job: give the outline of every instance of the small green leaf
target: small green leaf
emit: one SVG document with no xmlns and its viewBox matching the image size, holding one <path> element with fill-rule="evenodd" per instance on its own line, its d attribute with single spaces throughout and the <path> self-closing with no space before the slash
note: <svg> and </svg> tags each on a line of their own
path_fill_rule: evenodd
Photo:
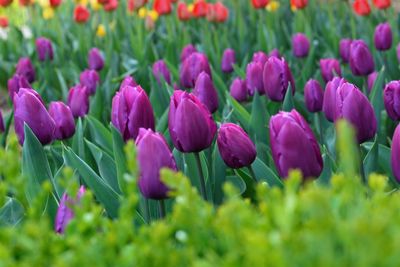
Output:
<svg viewBox="0 0 400 267">
<path fill-rule="evenodd" d="M 112 154 L 113 148 L 113 142 L 112 135 L 109 129 L 108 129 L 99 121 L 95 118 L 91 116 L 86 116 L 88 123 L 93 142 L 100 146 L 108 152 L 106 153 Z"/>
<path fill-rule="evenodd" d="M 293 90 L 290 83 L 287 89 L 285 97 L 283 103 L 282 110 L 285 111 L 289 112 L 290 111 L 293 109 L 294 109 Z"/>
</svg>

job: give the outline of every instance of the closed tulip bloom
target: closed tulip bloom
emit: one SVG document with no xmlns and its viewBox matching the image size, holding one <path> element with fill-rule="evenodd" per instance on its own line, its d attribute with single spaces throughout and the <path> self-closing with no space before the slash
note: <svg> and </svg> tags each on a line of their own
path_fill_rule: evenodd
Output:
<svg viewBox="0 0 400 267">
<path fill-rule="evenodd" d="M 281 58 L 281 56 L 278 49 L 274 48 L 276 49 L 271 50 L 268 56 L 270 57 L 274 57 Z"/>
<path fill-rule="evenodd" d="M 67 139 L 73 136 L 75 132 L 75 125 L 74 118 L 71 111 L 69 107 L 59 100 L 58 102 L 51 102 L 49 106 L 49 113 L 50 115 L 53 119 L 55 123 L 55 127 L 54 138 L 58 140 L 62 140 Z"/>
<path fill-rule="evenodd" d="M 29 58 L 21 58 L 18 62 L 16 67 L 16 71 L 15 73 L 19 75 L 24 76 L 29 83 L 31 83 L 35 81 L 35 71 L 33 66 Z"/>
<path fill-rule="evenodd" d="M 77 205 L 84 194 L 85 190 L 84 186 L 81 186 L 77 194 L 75 199 L 71 198 L 68 194 L 64 193 L 60 201 L 55 220 L 55 231 L 60 234 L 63 234 L 68 224 L 74 217 L 73 206 Z"/>
<path fill-rule="evenodd" d="M 329 58 L 325 59 L 321 59 L 320 61 L 320 64 L 321 74 L 325 82 L 327 82 L 333 79 L 333 77 L 337 76 L 341 77 L 341 70 L 339 61 L 333 58 Z"/>
<path fill-rule="evenodd" d="M 56 8 L 60 6 L 62 2 L 62 0 L 50 0 L 49 2 L 51 7 L 54 8 Z"/>
<path fill-rule="evenodd" d="M 117 92 L 112 101 L 112 110 L 111 119 L 114 126 L 119 130 L 125 141 L 129 139 L 136 139 L 140 128 L 155 129 L 155 122 L 153 109 L 146 93 L 140 86 L 133 87 L 128 86 L 121 88 L 120 92 Z"/>
<path fill-rule="evenodd" d="M 156 10 L 159 15 L 165 15 L 171 13 L 172 9 L 172 7 L 171 0 L 155 0 L 153 5 L 153 9 Z"/>
<path fill-rule="evenodd" d="M 100 71 L 103 69 L 104 65 L 104 59 L 99 49 L 95 48 L 92 48 L 89 52 L 88 57 L 88 61 L 89 69 L 93 70 Z"/>
<path fill-rule="evenodd" d="M 11 78 L 9 79 L 7 83 L 9 95 L 11 100 L 12 100 L 15 93 L 18 93 L 19 89 L 22 88 L 31 88 L 31 86 L 25 77 L 17 74 L 16 74 Z"/>
<path fill-rule="evenodd" d="M 393 174 L 396 179 L 396 180 L 400 182 L 400 160 L 399 162 L 400 156 L 400 125 L 398 125 L 395 130 L 392 141 L 391 158 L 391 163 Z"/>
<path fill-rule="evenodd" d="M 264 89 L 262 73 L 263 73 L 263 66 L 258 62 L 251 62 L 247 65 L 246 72 L 246 83 L 249 95 L 253 96 L 256 90 L 261 95 L 265 94 L 265 90 Z"/>
<path fill-rule="evenodd" d="M 284 178 L 288 176 L 290 170 L 299 169 L 302 173 L 304 178 L 317 177 L 321 174 L 323 167 L 323 162 L 319 146 L 311 129 L 304 119 L 295 109 L 290 112 L 279 112 L 278 114 L 271 117 L 269 125 L 270 133 L 270 141 L 272 156 L 280 176 Z"/>
<path fill-rule="evenodd" d="M 166 64 L 163 60 L 158 60 L 153 64 L 152 71 L 158 83 L 162 83 L 160 82 L 163 80 L 169 84 L 171 84 L 171 75 L 169 70 Z M 161 78 L 162 76 L 162 79 Z"/>
<path fill-rule="evenodd" d="M 378 76 L 378 71 L 377 73 L 376 71 L 368 75 L 367 83 L 368 89 L 369 94 L 373 88 L 373 87 Z"/>
<path fill-rule="evenodd" d="M 1 109 L 0 112 L 0 133 L 4 132 L 5 131 L 5 127 L 2 114 Z"/>
<path fill-rule="evenodd" d="M 217 142 L 219 152 L 226 165 L 231 168 L 236 169 L 251 165 L 254 161 L 256 157 L 256 147 L 247 134 L 241 127 L 235 124 L 231 123 L 224 123 L 220 128 L 218 133 Z"/>
<path fill-rule="evenodd" d="M 308 0 L 290 0 L 291 6 L 295 7 L 297 9 L 304 9 L 308 4 Z"/>
<path fill-rule="evenodd" d="M 180 57 L 180 61 L 183 62 L 184 62 L 186 58 L 187 58 L 193 53 L 197 52 L 197 49 L 191 44 L 186 45 L 183 49 L 182 49 Z"/>
<path fill-rule="evenodd" d="M 197 52 L 195 52 L 186 58 L 181 67 L 180 74 L 180 82 L 183 87 L 188 88 L 193 88 L 195 85 L 197 78 L 200 73 L 204 71 L 205 72 L 212 78 L 211 70 L 209 64 L 208 59 L 204 54 Z"/>
<path fill-rule="evenodd" d="M 179 2 L 177 7 L 177 11 L 179 20 L 184 21 L 186 21 L 190 19 L 192 15 L 188 8 L 187 4 L 183 2 Z"/>
<path fill-rule="evenodd" d="M 51 41 L 49 39 L 42 37 L 41 37 L 37 39 L 35 43 L 36 44 L 36 48 L 39 60 L 40 61 L 53 60 L 53 49 Z"/>
<path fill-rule="evenodd" d="M 384 102 L 385 108 L 390 118 L 395 121 L 399 121 L 400 119 L 400 81 L 392 81 L 386 85 L 384 89 Z"/>
<path fill-rule="evenodd" d="M 289 85 L 290 82 L 293 94 L 295 93 L 295 85 L 293 77 L 288 65 L 287 64 L 284 59 L 280 59 L 275 57 L 270 57 L 266 63 L 264 67 L 263 74 L 263 82 L 265 91 L 269 98 L 273 101 L 281 102 L 284 98 Z"/>
<path fill-rule="evenodd" d="M 366 16 L 370 14 L 371 13 L 371 9 L 369 4 L 368 1 L 369 0 L 355 0 L 353 4 L 353 9 L 355 12 L 357 14 L 361 16 Z"/>
<path fill-rule="evenodd" d="M 194 152 L 199 152 L 207 148 L 211 145 L 217 129 L 216 123 L 214 122 L 210 112 L 197 97 L 192 94 L 178 90 L 171 96 L 170 108 L 168 116 L 168 126 L 171 139 L 175 147 L 180 151 L 185 153 Z"/>
<path fill-rule="evenodd" d="M 377 121 L 375 115 L 374 110 L 371 104 L 368 99 L 357 87 L 350 83 L 344 83 L 338 88 L 336 92 L 335 115 L 335 121 L 342 118 L 346 120 L 353 125 L 356 131 L 357 140 L 360 144 L 371 139 L 375 136 L 377 129 Z"/>
<path fill-rule="evenodd" d="M 310 48 L 310 43 L 306 35 L 302 33 L 296 33 L 292 38 L 292 44 L 293 54 L 295 57 L 302 58 L 307 56 L 309 52 Z"/>
<path fill-rule="evenodd" d="M 342 39 L 339 44 L 339 49 L 340 55 L 342 59 L 343 62 L 345 63 L 349 62 L 350 56 L 350 49 L 352 41 L 351 39 Z"/>
<path fill-rule="evenodd" d="M 15 131 L 18 137 L 20 144 L 23 145 L 25 136 L 24 135 L 24 123 L 26 123 L 41 143 L 44 145 L 51 143 L 53 140 L 55 128 L 55 124 L 53 120 L 46 109 L 42 100 L 38 94 L 31 89 L 21 88 L 18 93 L 15 94 L 13 99 L 14 105 L 14 121 Z"/>
<path fill-rule="evenodd" d="M 254 53 L 252 58 L 252 62 L 257 62 L 261 64 L 262 66 L 263 67 L 268 59 L 268 54 L 267 56 L 264 52 L 260 51 L 257 51 L 259 52 Z"/>
<path fill-rule="evenodd" d="M 238 78 L 234 79 L 230 87 L 230 94 L 235 100 L 239 102 L 243 102 L 247 100 L 248 95 L 247 94 L 247 88 L 245 80 L 239 79 L 241 78 Z"/>
<path fill-rule="evenodd" d="M 385 9 L 390 7 L 391 5 L 391 0 L 373 0 L 373 4 L 374 4 L 376 8 L 381 9 Z"/>
<path fill-rule="evenodd" d="M 201 72 L 196 81 L 195 87 L 193 91 L 193 93 L 208 109 L 211 113 L 214 113 L 218 108 L 218 95 L 216 90 L 210 77 L 207 73 L 203 72 Z"/>
<path fill-rule="evenodd" d="M 381 23 L 376 27 L 374 35 L 374 43 L 377 50 L 381 51 L 385 51 L 390 49 L 392 45 L 392 39 L 393 39 L 391 27 L 389 23 Z"/>
<path fill-rule="evenodd" d="M 205 0 L 195 0 L 193 7 L 193 11 L 192 12 L 194 16 L 198 18 L 203 17 L 205 17 L 207 14 L 207 4 Z"/>
<path fill-rule="evenodd" d="M 89 93 L 86 87 L 81 85 L 76 85 L 70 89 L 68 96 L 68 105 L 70 108 L 74 117 L 76 118 L 79 117 L 83 117 L 88 113 L 89 109 Z"/>
<path fill-rule="evenodd" d="M 141 192 L 145 198 L 156 199 L 158 200 L 167 198 L 169 189 L 160 179 L 160 170 L 163 168 L 167 168 L 176 171 L 177 169 L 174 157 L 169 148 L 165 139 L 161 134 L 153 132 L 151 129 L 140 128 L 136 141 L 138 162 L 139 163 L 140 175 L 138 183 Z"/>
<path fill-rule="evenodd" d="M 306 107 L 309 112 L 318 112 L 322 110 L 324 92 L 320 84 L 317 80 L 311 79 L 306 83 L 304 90 L 304 95 Z"/>
<path fill-rule="evenodd" d="M 264 8 L 266 7 L 269 1 L 270 0 L 251 0 L 252 4 L 255 9 L 259 9 Z"/>
<path fill-rule="evenodd" d="M 373 72 L 375 67 L 374 62 L 374 60 L 370 51 L 368 47 L 364 41 L 362 40 L 354 40 L 351 45 L 350 52 L 350 67 L 353 74 L 353 75 L 360 76 L 365 76 Z"/>
<path fill-rule="evenodd" d="M 132 76 L 126 76 L 122 82 L 121 83 L 119 89 L 120 90 L 125 87 L 127 86 L 134 87 L 138 86 L 138 85 L 135 80 Z"/>
<path fill-rule="evenodd" d="M 322 108 L 326 118 L 328 121 L 333 122 L 335 118 L 335 114 L 336 104 L 335 106 L 336 100 L 336 92 L 338 88 L 339 87 L 346 82 L 344 78 L 334 77 L 332 80 L 327 83 L 324 94 L 323 101 L 323 106 Z"/>
<path fill-rule="evenodd" d="M 100 81 L 100 78 L 98 74 L 95 70 L 84 70 L 80 75 L 80 83 L 83 87 L 84 85 L 88 91 L 88 92 L 90 95 L 94 95 L 96 91 L 98 85 Z"/>
<path fill-rule="evenodd" d="M 234 65 L 236 61 L 235 56 L 235 51 L 232 49 L 229 48 L 224 51 L 221 64 L 221 68 L 223 72 L 228 73 L 232 72 L 233 70 L 233 63 Z"/>
<path fill-rule="evenodd" d="M 88 8 L 83 5 L 77 5 L 74 10 L 73 19 L 74 17 L 75 22 L 82 24 L 87 22 L 88 21 L 90 17 L 90 13 Z"/>
<path fill-rule="evenodd" d="M 0 7 L 8 7 L 13 1 L 14 0 L 0 0 Z"/>
</svg>

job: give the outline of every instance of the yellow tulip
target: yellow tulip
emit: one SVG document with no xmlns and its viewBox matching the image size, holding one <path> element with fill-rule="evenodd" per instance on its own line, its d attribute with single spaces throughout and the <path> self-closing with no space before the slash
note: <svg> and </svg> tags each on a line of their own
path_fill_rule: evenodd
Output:
<svg viewBox="0 0 400 267">
<path fill-rule="evenodd" d="M 154 10 L 150 10 L 148 13 L 148 16 L 150 16 L 154 22 L 157 21 L 157 20 L 159 16 L 158 12 Z"/>
<path fill-rule="evenodd" d="M 138 14 L 140 18 L 145 18 L 147 15 L 147 9 L 144 7 L 143 7 L 138 10 Z"/>
<path fill-rule="evenodd" d="M 91 8 L 95 11 L 99 11 L 102 7 L 98 2 L 98 0 L 90 0 L 90 4 Z"/>
<path fill-rule="evenodd" d="M 45 20 L 49 20 L 53 18 L 54 16 L 54 9 L 50 7 L 47 7 L 43 9 L 42 15 Z"/>
<path fill-rule="evenodd" d="M 38 0 L 38 3 L 41 7 L 46 8 L 44 7 L 49 7 L 50 5 L 50 1 L 48 0 Z"/>
<path fill-rule="evenodd" d="M 96 36 L 101 38 L 105 36 L 106 34 L 106 29 L 104 25 L 103 24 L 99 24 L 97 28 L 96 35 Z"/>
<path fill-rule="evenodd" d="M 277 1 L 271 1 L 266 7 L 267 10 L 271 12 L 274 12 L 279 9 L 280 5 L 281 4 Z"/>
<path fill-rule="evenodd" d="M 75 0 L 75 3 L 78 4 L 86 6 L 88 5 L 88 1 L 90 0 Z"/>
</svg>

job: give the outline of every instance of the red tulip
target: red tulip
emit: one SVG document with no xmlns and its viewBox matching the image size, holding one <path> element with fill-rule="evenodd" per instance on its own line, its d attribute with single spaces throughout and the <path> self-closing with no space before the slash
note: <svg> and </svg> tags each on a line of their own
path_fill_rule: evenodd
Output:
<svg viewBox="0 0 400 267">
<path fill-rule="evenodd" d="M 227 7 L 222 3 L 220 2 L 216 2 L 214 5 L 215 17 L 215 21 L 220 23 L 224 22 L 228 19 L 229 15 L 229 11 Z"/>
<path fill-rule="evenodd" d="M 2 7 L 6 7 L 10 5 L 11 4 L 13 0 L 0 0 L 0 6 Z"/>
<path fill-rule="evenodd" d="M 63 0 L 49 0 L 50 5 L 52 8 L 56 8 L 61 5 L 62 1 Z"/>
<path fill-rule="evenodd" d="M 22 6 L 27 6 L 32 4 L 34 2 L 31 0 L 19 0 L 19 4 Z"/>
<path fill-rule="evenodd" d="M 361 16 L 366 16 L 370 14 L 371 10 L 370 6 L 367 0 L 355 0 L 355 1 L 353 4 L 353 8 L 356 14 L 360 15 Z"/>
<path fill-rule="evenodd" d="M 154 10 L 156 10 L 159 15 L 165 15 L 171 13 L 172 8 L 171 1 L 172 0 L 155 0 L 153 6 Z"/>
<path fill-rule="evenodd" d="M 1 16 L 0 17 L 0 28 L 7 28 L 9 24 L 7 17 Z"/>
<path fill-rule="evenodd" d="M 376 8 L 381 9 L 385 9 L 390 7 L 391 5 L 391 0 L 373 0 L 373 3 Z"/>
<path fill-rule="evenodd" d="M 186 21 L 190 19 L 191 18 L 191 14 L 186 4 L 187 3 L 181 2 L 178 4 L 177 11 L 179 20 L 184 21 Z"/>
<path fill-rule="evenodd" d="M 74 9 L 74 20 L 78 23 L 85 23 L 89 20 L 90 16 L 90 12 L 89 11 L 85 6 L 79 5 Z"/>
<path fill-rule="evenodd" d="M 105 11 L 110 12 L 116 10 L 118 7 L 118 0 L 110 0 L 103 6 Z"/>
<path fill-rule="evenodd" d="M 293 6 L 298 9 L 304 9 L 308 4 L 308 0 L 291 0 L 291 6 Z"/>
<path fill-rule="evenodd" d="M 207 3 L 203 0 L 198 0 L 194 3 L 193 14 L 196 17 L 205 17 L 207 14 Z"/>
<path fill-rule="evenodd" d="M 251 0 L 253 7 L 257 9 L 265 8 L 267 5 L 269 1 L 270 0 Z"/>
</svg>

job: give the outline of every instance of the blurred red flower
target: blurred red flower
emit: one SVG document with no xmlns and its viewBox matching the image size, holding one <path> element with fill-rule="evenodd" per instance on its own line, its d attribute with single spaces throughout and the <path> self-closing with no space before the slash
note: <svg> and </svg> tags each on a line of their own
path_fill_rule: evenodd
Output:
<svg viewBox="0 0 400 267">
<path fill-rule="evenodd" d="M 290 3 L 291 1 L 291 6 L 293 6 L 298 9 L 304 9 L 308 4 L 308 0 L 291 0 Z"/>
<path fill-rule="evenodd" d="M 269 1 L 270 0 L 251 0 L 253 7 L 257 9 L 265 8 L 267 5 Z"/>
<path fill-rule="evenodd" d="M 105 11 L 109 12 L 113 11 L 118 8 L 118 0 L 109 0 L 105 5 L 104 3 L 104 7 L 103 5 Z"/>
<path fill-rule="evenodd" d="M 163 15 L 171 13 L 172 8 L 171 4 L 171 0 L 155 0 L 153 6 L 154 10 L 156 10 L 159 15 Z"/>
<path fill-rule="evenodd" d="M 147 0 L 128 0 L 128 9 L 131 13 L 132 12 L 144 6 L 147 2 Z"/>
<path fill-rule="evenodd" d="M 182 2 L 179 2 L 177 7 L 177 11 L 179 20 L 184 21 L 186 21 L 190 19 L 191 18 L 191 14 L 187 7 L 186 3 Z"/>
<path fill-rule="evenodd" d="M 195 4 L 194 2 L 193 15 L 196 17 L 205 17 L 207 14 L 207 5 L 206 1 L 202 0 L 196 0 Z"/>
<path fill-rule="evenodd" d="M 83 23 L 87 22 L 90 17 L 90 13 L 88 9 L 85 6 L 79 5 L 75 7 L 74 12 L 74 20 L 78 23 Z"/>
<path fill-rule="evenodd" d="M 61 5 L 62 1 L 63 0 L 49 0 L 50 5 L 52 8 L 56 8 Z"/>
<path fill-rule="evenodd" d="M 217 2 L 214 4 L 208 4 L 207 7 L 207 20 L 215 22 L 221 22 L 219 23 L 226 21 L 229 15 L 229 11 L 221 2 Z"/>
<path fill-rule="evenodd" d="M 31 0 L 19 0 L 19 4 L 22 6 L 27 6 L 33 4 L 33 1 Z"/>
<path fill-rule="evenodd" d="M 379 9 L 385 9 L 390 7 L 391 5 L 391 0 L 373 0 L 373 4 Z"/>
<path fill-rule="evenodd" d="M 367 0 L 355 0 L 355 1 L 353 4 L 353 8 L 356 14 L 360 15 L 361 16 L 366 16 L 370 14 L 371 10 L 370 6 Z"/>
<path fill-rule="evenodd" d="M 0 6 L 2 7 L 6 7 L 10 5 L 13 1 L 14 0 L 0 0 Z"/>
<path fill-rule="evenodd" d="M 0 27 L 3 28 L 7 28 L 9 24 L 8 22 L 8 18 L 4 16 L 0 16 Z"/>
</svg>

